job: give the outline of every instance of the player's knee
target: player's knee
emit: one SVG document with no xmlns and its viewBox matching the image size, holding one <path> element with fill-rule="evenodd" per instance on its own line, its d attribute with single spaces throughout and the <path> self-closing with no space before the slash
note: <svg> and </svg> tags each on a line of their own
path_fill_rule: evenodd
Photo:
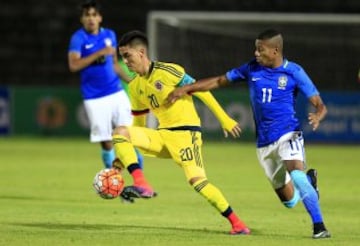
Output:
<svg viewBox="0 0 360 246">
<path fill-rule="evenodd" d="M 129 138 L 129 134 L 128 130 L 126 126 L 120 126 L 116 127 L 113 131 L 113 135 L 119 135 L 124 136 L 128 138 Z"/>
<path fill-rule="evenodd" d="M 198 183 L 196 182 L 202 179 L 206 179 L 203 177 L 194 177 L 190 179 L 188 180 L 190 181 L 188 181 L 191 186 L 192 186 L 196 183 Z"/>
<path fill-rule="evenodd" d="M 208 183 L 208 182 L 207 178 L 203 177 L 195 177 L 189 180 L 189 184 L 198 192 L 200 192 Z"/>
</svg>

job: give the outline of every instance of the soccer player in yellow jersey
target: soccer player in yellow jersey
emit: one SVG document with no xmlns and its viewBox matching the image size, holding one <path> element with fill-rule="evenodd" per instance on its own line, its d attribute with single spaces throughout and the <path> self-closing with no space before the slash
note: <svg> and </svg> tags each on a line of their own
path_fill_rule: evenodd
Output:
<svg viewBox="0 0 360 246">
<path fill-rule="evenodd" d="M 119 51 L 126 65 L 138 75 L 129 83 L 130 98 L 132 105 L 132 111 L 134 115 L 134 126 L 122 126 L 115 129 L 113 135 L 113 143 L 118 160 L 113 163 L 114 167 L 127 169 L 133 178 L 134 184 L 125 188 L 122 194 L 131 198 L 150 198 L 156 195 L 144 176 L 142 171 L 138 164 L 134 147 L 138 148 L 144 155 L 162 158 L 171 158 L 183 169 L 188 183 L 225 217 L 230 221 L 232 228 L 229 234 L 250 234 L 250 231 L 234 212 L 220 190 L 207 180 L 201 153 L 202 139 L 201 134 L 200 119 L 195 109 L 192 96 L 188 95 L 169 105 L 166 101 L 168 95 L 175 87 L 194 82 L 193 78 L 186 74 L 183 68 L 176 64 L 151 61 L 148 57 L 148 39 L 142 32 L 132 31 L 125 34 L 119 42 Z M 234 137 L 239 137 L 241 130 L 239 125 L 226 114 L 209 92 L 193 93 L 202 100 L 212 111 L 220 121 L 226 137 L 229 133 Z M 159 122 L 158 129 L 145 128 L 145 115 L 151 110 Z"/>
</svg>

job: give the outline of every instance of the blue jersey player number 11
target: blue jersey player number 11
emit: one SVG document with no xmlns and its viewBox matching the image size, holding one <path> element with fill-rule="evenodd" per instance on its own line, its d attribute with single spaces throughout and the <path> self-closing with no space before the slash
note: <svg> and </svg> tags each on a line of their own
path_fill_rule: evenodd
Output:
<svg viewBox="0 0 360 246">
<path fill-rule="evenodd" d="M 284 58 L 283 53 L 283 38 L 281 33 L 276 30 L 268 29 L 259 34 L 255 41 L 255 58 L 237 68 L 231 69 L 222 75 L 199 80 L 195 83 L 175 89 L 168 97 L 168 102 L 172 103 L 187 94 L 199 91 L 205 91 L 240 82 L 247 83 L 256 128 L 257 154 L 258 160 L 280 201 L 288 208 L 294 207 L 301 200 L 313 222 L 313 239 L 330 238 L 330 233 L 325 227 L 318 199 L 317 180 L 317 171 L 311 168 L 305 175 L 305 155 L 304 142 L 299 121 L 295 115 L 295 106 L 296 96 L 299 91 L 306 96 L 316 111 L 308 115 L 309 123 L 315 131 L 327 112 L 326 108 L 315 85 L 301 66 Z"/>
</svg>

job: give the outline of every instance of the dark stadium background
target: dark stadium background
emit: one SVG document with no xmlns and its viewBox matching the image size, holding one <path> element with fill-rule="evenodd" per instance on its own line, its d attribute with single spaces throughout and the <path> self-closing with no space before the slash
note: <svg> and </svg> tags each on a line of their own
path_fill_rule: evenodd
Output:
<svg viewBox="0 0 360 246">
<path fill-rule="evenodd" d="M 5 0 L 1 2 L 0 15 L 1 36 L 0 57 L 0 66 L 1 72 L 0 85 L 78 85 L 78 76 L 69 73 L 67 65 L 67 48 L 70 36 L 74 30 L 79 27 L 77 7 L 81 1 L 62 0 L 64 1 L 26 0 L 11 1 Z M 227 11 L 258 11 L 269 12 L 342 13 L 360 13 L 360 0 L 296 1 L 268 0 L 227 0 L 223 1 L 213 0 L 139 0 L 103 1 L 99 0 L 103 7 L 104 25 L 115 29 L 119 35 L 133 29 L 145 30 L 147 13 L 152 10 Z M 359 89 L 358 85 L 354 84 L 351 89 Z"/>
<path fill-rule="evenodd" d="M 67 62 L 67 52 L 70 36 L 80 27 L 78 7 L 82 1 L 66 0 L 61 1 L 29 0 L 2 0 L 0 10 L 1 43 L 0 51 L 0 135 L 20 135 L 27 134 L 45 136 L 71 136 L 75 135 L 88 136 L 88 122 L 83 110 L 79 89 L 79 75 L 69 72 Z M 360 40 L 360 26 L 355 24 L 346 32 L 341 32 L 341 27 L 336 29 L 336 34 L 334 28 L 324 28 L 320 31 L 329 37 L 340 34 L 341 43 L 335 49 L 325 45 L 317 51 L 310 43 L 293 47 L 292 53 L 286 46 L 285 51 L 289 51 L 291 59 L 300 63 L 311 76 L 317 85 L 329 106 L 329 113 L 321 128 L 315 135 L 305 129 L 306 140 L 320 142 L 351 142 L 360 143 Z M 291 1 L 277 0 L 120 0 L 109 1 L 99 0 L 102 6 L 104 20 L 102 25 L 114 29 L 119 37 L 125 32 L 136 29 L 146 32 L 148 12 L 156 10 L 228 12 L 291 13 L 350 14 L 354 16 L 360 15 L 360 0 Z M 253 139 L 254 135 L 250 112 L 246 115 L 241 113 L 234 118 L 242 124 L 245 133 L 242 140 Z M 217 95 L 225 109 L 239 103 L 237 100 L 247 101 L 247 95 L 236 96 L 228 98 L 228 92 Z M 218 125 L 212 125 L 213 120 L 204 121 L 203 127 L 206 131 L 205 136 L 214 139 L 223 139 Z M 301 118 L 303 126 L 307 126 L 306 117 L 306 108 L 302 106 Z M 194 71 L 186 68 L 193 75 L 197 77 L 201 67 L 199 62 Z M 201 118 L 206 118 L 209 113 L 201 108 L 199 113 Z M 249 105 L 242 101 L 240 107 L 245 107 L 250 111 Z M 314 56 L 325 62 L 314 62 Z M 59 114 L 59 107 L 64 110 L 65 114 Z M 349 32 L 354 39 L 347 39 Z M 310 47 L 316 50 L 316 55 L 311 51 Z M 329 54 L 323 57 L 323 51 Z M 341 80 L 336 76 L 341 73 Z M 300 106 L 307 102 L 300 101 Z M 199 60 L 204 57 L 194 57 Z M 182 65 L 184 61 L 178 60 Z M 46 117 L 42 118 L 44 111 Z"/>
</svg>

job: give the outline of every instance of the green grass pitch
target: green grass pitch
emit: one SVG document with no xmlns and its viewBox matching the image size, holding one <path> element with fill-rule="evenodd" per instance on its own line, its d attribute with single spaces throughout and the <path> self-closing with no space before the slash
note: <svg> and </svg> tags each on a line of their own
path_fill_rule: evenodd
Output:
<svg viewBox="0 0 360 246">
<path fill-rule="evenodd" d="M 153 158 L 145 158 L 145 173 L 154 187 L 159 193 L 159 197 L 148 200 L 139 200 L 134 204 L 122 204 L 119 199 L 104 200 L 97 196 L 92 187 L 94 174 L 102 168 L 98 144 L 90 144 L 87 139 L 78 139 L 0 138 L 0 245 L 109 245 L 140 246 L 227 245 L 259 245 L 263 246 L 280 245 L 360 245 L 360 161 L 359 146 L 321 145 L 306 145 L 308 166 L 318 169 L 322 209 L 326 224 L 333 237 L 325 240 L 313 240 L 310 219 L 301 203 L 293 209 L 284 208 L 272 190 L 256 159 L 255 147 L 254 143 L 231 142 L 227 143 L 205 142 L 203 149 L 204 159 L 209 180 L 220 188 L 234 209 L 253 231 L 251 236 L 231 236 L 227 234 L 231 227 L 225 219 L 186 183 L 182 170 L 170 160 L 161 160 Z M 125 179 L 130 183 L 130 177 L 126 174 Z"/>
</svg>

